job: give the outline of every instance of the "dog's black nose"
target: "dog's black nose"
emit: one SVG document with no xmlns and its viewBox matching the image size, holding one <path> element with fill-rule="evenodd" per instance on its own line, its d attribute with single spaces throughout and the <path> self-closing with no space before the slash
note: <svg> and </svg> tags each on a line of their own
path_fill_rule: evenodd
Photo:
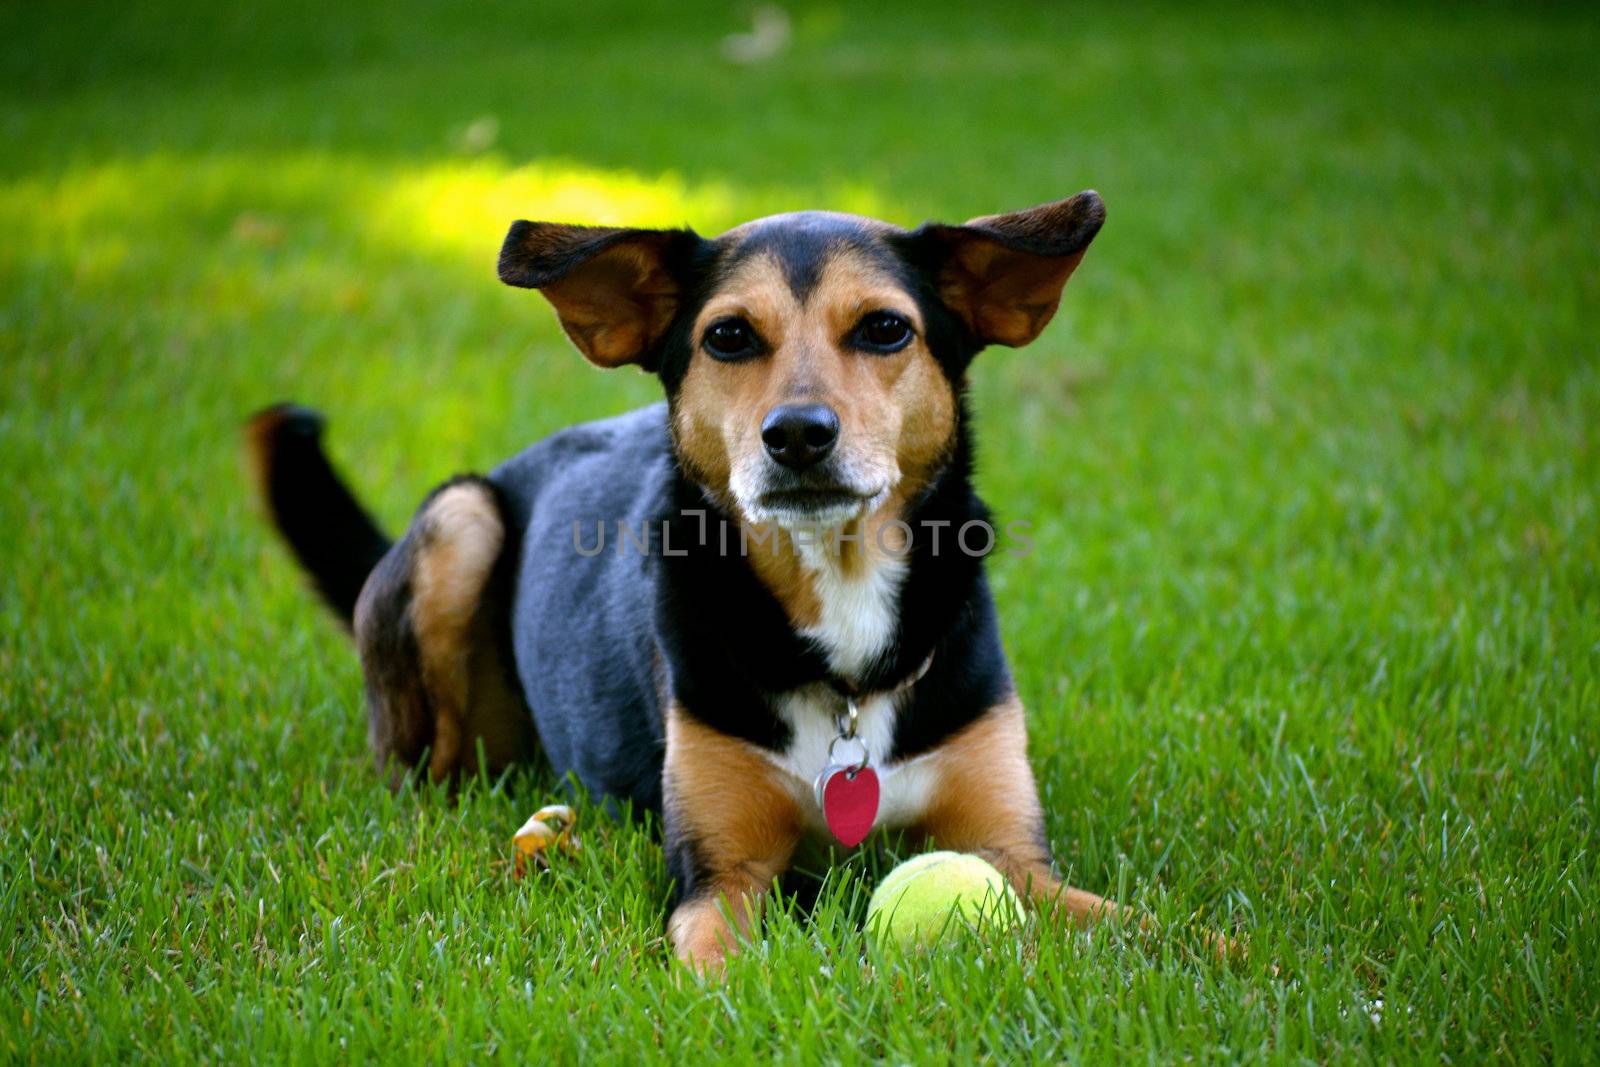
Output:
<svg viewBox="0 0 1600 1067">
<path fill-rule="evenodd" d="M 768 413 L 762 424 L 761 437 L 770 456 L 784 466 L 798 470 L 813 466 L 827 457 L 835 446 L 839 431 L 839 418 L 830 407 L 822 404 L 795 404 L 776 407 Z"/>
</svg>

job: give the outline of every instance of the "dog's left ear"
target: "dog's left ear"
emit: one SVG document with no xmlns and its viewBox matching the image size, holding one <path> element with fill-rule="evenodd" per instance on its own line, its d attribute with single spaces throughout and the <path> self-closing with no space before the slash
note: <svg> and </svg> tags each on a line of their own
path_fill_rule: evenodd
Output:
<svg viewBox="0 0 1600 1067">
<path fill-rule="evenodd" d="M 1071 198 L 1008 214 L 979 217 L 959 226 L 929 223 L 911 234 L 913 240 L 932 251 L 938 295 L 964 322 L 980 344 L 1025 345 L 1035 339 L 1053 317 L 1063 288 L 1105 220 L 1105 208 L 1097 193 L 1087 190 Z"/>
<path fill-rule="evenodd" d="M 553 306 L 567 335 L 592 363 L 609 368 L 631 363 L 654 371 L 660 344 L 678 308 L 686 264 L 701 239 L 690 230 L 654 230 L 572 225 L 524 221 L 513 222 L 502 248 L 498 268 L 500 280 L 509 285 L 539 289 Z"/>
</svg>

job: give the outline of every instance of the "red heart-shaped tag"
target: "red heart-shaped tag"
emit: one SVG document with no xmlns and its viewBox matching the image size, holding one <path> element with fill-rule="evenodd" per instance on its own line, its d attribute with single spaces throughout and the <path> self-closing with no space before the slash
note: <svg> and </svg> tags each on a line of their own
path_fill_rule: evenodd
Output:
<svg viewBox="0 0 1600 1067">
<path fill-rule="evenodd" d="M 879 806 L 880 788 L 878 777 L 872 768 L 864 767 L 853 772 L 843 768 L 830 776 L 824 785 L 822 793 L 822 804 L 825 820 L 831 832 L 845 847 L 854 847 L 866 838 L 873 828 Z"/>
</svg>

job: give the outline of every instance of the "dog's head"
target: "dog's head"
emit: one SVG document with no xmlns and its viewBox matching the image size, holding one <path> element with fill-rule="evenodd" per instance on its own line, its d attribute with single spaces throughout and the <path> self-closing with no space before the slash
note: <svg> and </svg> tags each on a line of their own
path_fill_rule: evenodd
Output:
<svg viewBox="0 0 1600 1067">
<path fill-rule="evenodd" d="M 588 359 L 604 368 L 632 364 L 660 375 L 669 400 L 674 444 L 681 464 L 718 502 L 756 524 L 835 526 L 914 496 L 945 464 L 956 442 L 959 386 L 971 357 L 988 344 L 1026 345 L 1051 321 L 1064 285 L 1105 219 L 1099 196 L 1088 193 L 1012 214 L 980 217 L 962 225 L 927 224 L 914 231 L 855 216 L 810 211 L 763 218 L 707 240 L 688 230 L 640 230 L 518 221 L 510 228 L 498 266 L 504 283 L 542 290 L 569 336 Z"/>
</svg>

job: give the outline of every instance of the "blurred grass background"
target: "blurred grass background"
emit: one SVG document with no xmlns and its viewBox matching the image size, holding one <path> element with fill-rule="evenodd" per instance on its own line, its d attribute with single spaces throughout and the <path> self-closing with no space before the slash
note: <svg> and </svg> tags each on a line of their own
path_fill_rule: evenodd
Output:
<svg viewBox="0 0 1600 1067">
<path fill-rule="evenodd" d="M 541 1056 L 838 1059 L 1592 1059 L 1600 1042 L 1594 793 L 1600 785 L 1596 299 L 1600 299 L 1600 20 L 1587 8 L 962 5 L 792 5 L 788 46 L 761 63 L 731 63 L 721 42 L 752 24 L 745 5 L 85 4 L 0 6 L 0 640 L 0 1051 L 17 1060 Z M 584 858 L 528 884 L 506 879 L 507 835 L 554 785 L 535 775 L 515 800 L 486 784 L 460 801 L 384 793 L 367 765 L 355 658 L 254 513 L 235 441 L 244 414 L 286 396 L 324 408 L 336 456 L 391 528 L 444 476 L 487 467 L 553 428 L 648 402 L 653 380 L 584 366 L 537 297 L 497 285 L 493 258 L 513 217 L 693 225 L 706 234 L 769 211 L 831 206 L 912 224 L 1019 207 L 1097 187 L 1111 217 L 1042 341 L 974 365 L 983 491 L 1002 517 L 1032 522 L 1036 552 L 992 566 L 1061 864 L 1079 885 L 1143 903 L 1175 926 L 1194 913 L 1250 937 L 1251 964 L 1227 971 L 1166 945 L 1038 930 L 1015 945 L 900 961 L 865 945 L 857 929 L 866 867 L 847 864 L 810 924 L 782 913 L 719 991 L 684 981 L 661 942 L 667 876 L 647 831 L 590 825 Z"/>
</svg>

